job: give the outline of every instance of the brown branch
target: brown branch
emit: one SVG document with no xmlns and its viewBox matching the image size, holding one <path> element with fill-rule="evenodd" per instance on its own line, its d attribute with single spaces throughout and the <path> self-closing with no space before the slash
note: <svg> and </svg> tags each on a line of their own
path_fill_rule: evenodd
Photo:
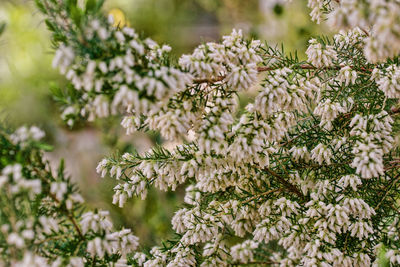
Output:
<svg viewBox="0 0 400 267">
<path fill-rule="evenodd" d="M 318 127 L 320 125 L 318 124 L 314 124 L 313 126 L 306 130 L 300 133 L 291 139 L 286 142 L 280 145 L 282 146 L 282 147 L 287 145 L 291 143 L 298 138 L 302 136 L 312 130 Z"/>
<path fill-rule="evenodd" d="M 249 265 L 259 265 L 268 266 L 276 264 L 279 264 L 279 262 L 271 261 L 259 261 L 261 262 L 256 262 L 240 263 L 234 263 L 230 265 L 232 266 Z"/>
<path fill-rule="evenodd" d="M 395 107 L 391 108 L 391 110 L 389 112 L 390 115 L 394 115 L 395 114 L 400 113 L 400 108 L 396 108 Z"/>
<path fill-rule="evenodd" d="M 78 234 L 83 241 L 85 239 L 83 234 L 76 221 L 73 215 L 70 210 L 66 209 L 61 211 L 66 215 L 73 225 Z M 34 167 L 35 172 L 37 172 L 40 179 L 45 182 L 49 184 L 49 181 L 40 175 L 39 174 L 41 171 L 37 168 Z M 55 195 L 49 192 L 49 196 L 50 196 L 52 200 L 58 204 L 61 204 L 61 202 L 57 199 Z"/>
<path fill-rule="evenodd" d="M 262 193 L 258 195 L 252 197 L 243 202 L 243 204 L 249 203 L 250 202 L 260 197 L 268 195 L 273 193 L 282 191 L 282 188 L 278 188 L 276 189 L 272 189 L 268 191 Z"/>
<path fill-rule="evenodd" d="M 193 83 L 199 84 L 206 83 L 210 83 L 210 84 L 222 81 L 225 77 L 226 76 L 220 76 L 216 78 L 209 78 L 197 79 L 193 80 Z"/>
<path fill-rule="evenodd" d="M 345 240 L 344 247 L 344 251 L 347 251 L 348 240 L 350 233 L 349 231 L 346 235 Z"/>
<path fill-rule="evenodd" d="M 390 185 L 385 188 L 385 193 L 381 200 L 380 201 L 374 209 L 375 210 L 379 209 L 380 206 L 383 202 L 389 193 L 389 192 L 394 185 L 400 180 L 400 173 L 392 182 Z"/>
<path fill-rule="evenodd" d="M 213 83 L 223 81 L 225 78 L 225 76 L 217 76 L 219 77 L 211 78 L 207 78 L 197 79 L 193 80 L 193 83 L 199 84 L 204 83 Z M 280 69 L 280 67 L 269 67 L 263 66 L 265 67 L 258 67 L 257 69 L 258 73 Z M 302 64 L 298 66 L 298 69 L 305 69 L 307 70 L 319 69 L 317 68 L 311 65 L 306 64 Z M 327 69 L 334 70 L 338 70 L 342 67 L 340 66 L 333 66 L 335 67 L 330 67 L 318 68 L 321 69 Z"/>
<path fill-rule="evenodd" d="M 65 214 L 71 222 L 76 230 L 81 239 L 83 240 L 85 239 L 84 236 L 81 231 L 75 219 L 69 210 L 67 209 L 65 213 Z M 49 193 L 49 195 L 57 204 L 61 204 L 59 200 L 53 194 Z"/>
<path fill-rule="evenodd" d="M 397 159 L 395 160 L 387 162 L 390 164 L 386 166 L 384 168 L 385 172 L 386 171 L 396 168 L 400 166 L 400 159 Z"/>
<path fill-rule="evenodd" d="M 299 197 L 302 199 L 305 199 L 305 197 L 298 188 L 289 182 L 287 181 L 281 176 L 268 168 L 264 168 L 264 170 L 273 176 L 278 179 L 279 182 L 283 185 L 290 191 L 294 193 Z"/>
<path fill-rule="evenodd" d="M 330 66 L 319 68 L 316 67 L 308 64 L 302 64 L 298 66 L 295 66 L 296 69 L 313 70 L 340 70 L 345 65 L 334 66 Z M 212 84 L 213 83 L 220 82 L 224 80 L 226 76 L 217 76 L 219 77 L 209 78 L 193 79 L 193 83 L 197 84 L 206 83 Z M 282 68 L 280 67 L 268 67 L 264 66 L 262 67 L 258 67 L 257 69 L 258 73 L 276 70 Z M 363 71 L 367 72 L 371 72 L 373 70 L 361 67 L 360 69 Z M 353 69 L 355 69 L 355 66 L 349 66 Z"/>
<path fill-rule="evenodd" d="M 400 210 L 397 208 L 392 204 L 390 206 L 398 213 L 400 214 Z"/>
</svg>

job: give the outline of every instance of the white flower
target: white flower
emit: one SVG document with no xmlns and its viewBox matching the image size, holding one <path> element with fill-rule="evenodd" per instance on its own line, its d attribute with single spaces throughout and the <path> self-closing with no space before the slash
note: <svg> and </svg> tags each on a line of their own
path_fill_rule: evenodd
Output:
<svg viewBox="0 0 400 267">
<path fill-rule="evenodd" d="M 373 233 L 373 229 L 372 228 L 367 222 L 359 221 L 358 222 L 352 223 L 349 227 L 350 235 L 354 237 L 358 237 L 360 241 L 361 240 L 365 238 L 368 238 L 369 234 L 371 234 Z"/>
<path fill-rule="evenodd" d="M 348 110 L 339 103 L 335 102 L 331 103 L 331 99 L 326 99 L 326 100 L 319 102 L 318 106 L 314 109 L 314 114 L 321 117 L 320 126 L 326 128 L 324 129 L 331 130 L 332 128 L 332 124 L 333 120 L 337 118 L 337 117 L 340 113 L 344 113 Z"/>
<path fill-rule="evenodd" d="M 326 67 L 330 67 L 334 65 L 334 61 L 337 60 L 337 56 L 336 51 L 335 51 L 333 46 L 329 45 L 325 45 L 325 47 L 315 39 L 311 39 L 309 42 L 309 45 L 307 50 L 306 53 L 308 57 L 308 61 L 312 63 L 315 66 L 319 68 Z"/>
<path fill-rule="evenodd" d="M 362 219 L 371 219 L 372 216 L 376 215 L 376 213 L 374 209 L 366 203 L 363 199 L 357 198 L 345 198 L 342 203 L 342 205 L 347 207 L 350 211 L 352 216 L 356 218 L 356 217 Z"/>
<path fill-rule="evenodd" d="M 108 241 L 106 240 L 101 239 L 100 237 L 97 237 L 92 240 L 88 242 L 87 247 L 87 251 L 92 257 L 97 256 L 101 258 L 107 253 L 107 254 L 111 255 L 112 253 L 112 247 Z"/>
<path fill-rule="evenodd" d="M 108 218 L 109 212 L 100 210 L 97 213 L 89 212 L 83 214 L 80 223 L 82 227 L 82 231 L 85 235 L 88 231 L 92 231 L 95 233 L 99 232 L 104 231 L 108 232 L 112 227 L 113 226 L 111 222 Z"/>
<path fill-rule="evenodd" d="M 96 168 L 96 172 L 101 174 L 102 179 L 106 175 L 108 171 L 107 167 L 109 163 L 110 162 L 106 159 L 104 159 L 100 161 Z"/>
<path fill-rule="evenodd" d="M 231 72 L 227 75 L 226 79 L 229 86 L 233 88 L 237 88 L 239 91 L 248 89 L 257 82 L 257 77 L 258 73 L 256 64 L 254 63 L 250 63 L 248 64 L 243 66 L 237 67 L 238 66 L 232 67 L 231 68 Z"/>
<path fill-rule="evenodd" d="M 321 143 L 320 142 L 311 152 L 311 159 L 312 159 L 319 164 L 322 165 L 324 162 L 328 164 L 331 164 L 331 160 L 333 156 L 332 153 L 331 149 L 325 145 Z"/>
<path fill-rule="evenodd" d="M 146 254 L 140 252 L 136 252 L 134 255 L 134 259 L 135 259 L 139 266 L 143 266 L 144 261 L 145 262 L 147 257 Z"/>
<path fill-rule="evenodd" d="M 64 196 L 67 192 L 68 188 L 67 187 L 67 183 L 63 182 L 52 182 L 50 188 L 50 193 L 54 195 L 58 201 L 62 201 L 64 198 Z"/>
<path fill-rule="evenodd" d="M 70 210 L 72 209 L 74 204 L 79 203 L 83 203 L 84 201 L 83 197 L 78 193 L 74 193 L 72 194 L 68 194 L 68 197 L 66 201 L 66 208 Z"/>
<path fill-rule="evenodd" d="M 355 84 L 355 82 L 357 78 L 357 72 L 351 69 L 351 67 L 347 66 L 340 68 L 339 74 L 336 79 L 341 83 L 344 83 L 345 86 L 347 86 L 351 84 Z"/>
<path fill-rule="evenodd" d="M 250 262 L 254 260 L 254 254 L 253 250 L 257 248 L 259 245 L 258 243 L 251 240 L 248 240 L 240 244 L 236 245 L 231 248 L 231 254 L 232 258 L 238 262 L 242 263 L 246 263 Z"/>
<path fill-rule="evenodd" d="M 196 203 L 199 203 L 201 197 L 201 193 L 199 191 L 194 185 L 191 185 L 186 188 L 186 193 L 184 198 L 184 202 L 190 205 L 196 205 Z M 187 167 L 190 164 L 186 164 Z M 184 167 L 181 168 L 184 169 Z"/>
<path fill-rule="evenodd" d="M 400 250 L 395 250 L 391 249 L 387 251 L 385 255 L 389 260 L 391 264 L 396 265 L 396 264 L 400 264 Z"/>
<path fill-rule="evenodd" d="M 37 127 L 36 126 L 32 126 L 28 128 L 24 126 L 19 128 L 10 136 L 10 138 L 14 144 L 19 144 L 22 146 L 26 146 L 26 142 L 31 140 L 38 141 L 42 139 L 45 135 L 45 133 Z"/>
<path fill-rule="evenodd" d="M 36 255 L 29 251 L 26 251 L 23 256 L 23 257 L 22 261 L 17 262 L 12 266 L 19 267 L 49 267 L 48 261 L 46 258 Z"/>
<path fill-rule="evenodd" d="M 399 67 L 395 65 L 390 65 L 390 66 L 386 68 L 384 72 L 378 70 L 379 75 L 380 74 L 376 80 L 376 82 L 379 88 L 383 93 L 384 91 L 385 96 L 389 98 L 400 98 L 400 67 Z"/>
<path fill-rule="evenodd" d="M 71 257 L 69 262 L 67 266 L 68 267 L 82 267 L 86 266 L 84 264 L 84 258 L 75 257 Z"/>
<path fill-rule="evenodd" d="M 24 238 L 23 238 L 19 235 L 16 233 L 10 233 L 7 238 L 7 243 L 10 245 L 14 245 L 18 248 L 21 248 L 25 246 L 25 243 Z"/>
<path fill-rule="evenodd" d="M 313 21 L 315 21 L 318 23 L 320 23 L 322 21 L 323 17 L 323 12 L 325 5 L 325 1 L 321 0 L 308 0 L 308 7 L 311 8 L 311 12 L 310 15 Z"/>
<path fill-rule="evenodd" d="M 135 236 L 131 234 L 131 230 L 129 229 L 124 229 L 120 231 L 108 234 L 107 234 L 106 238 L 110 243 L 114 250 L 114 253 L 120 253 L 124 255 L 133 251 L 139 246 L 138 241 L 139 239 Z"/>
<path fill-rule="evenodd" d="M 68 47 L 63 44 L 61 44 L 57 51 L 53 60 L 53 68 L 59 67 L 60 68 L 60 72 L 64 74 L 69 66 L 74 62 L 75 56 L 74 50 L 70 47 Z"/>
<path fill-rule="evenodd" d="M 356 169 L 356 173 L 358 174 L 363 178 L 370 178 L 377 177 L 384 174 L 383 153 L 382 149 L 375 144 L 371 142 L 364 143 L 357 141 L 356 145 L 352 151 L 356 156 L 351 164 L 352 167 Z"/>
<path fill-rule="evenodd" d="M 352 190 L 356 191 L 358 190 L 357 186 L 362 185 L 362 182 L 359 176 L 357 175 L 348 175 L 341 177 L 337 184 L 341 187 L 339 188 L 336 188 L 337 191 L 341 189 L 340 188 L 345 189 L 350 186 L 352 189 Z"/>
<path fill-rule="evenodd" d="M 196 266 L 196 259 L 194 251 L 190 248 L 179 245 L 171 251 L 174 253 L 176 253 L 175 256 L 172 261 L 169 262 L 166 267 L 173 267 L 177 266 L 181 267 L 186 266 L 190 267 L 191 266 Z"/>
<path fill-rule="evenodd" d="M 237 31 L 233 30 L 230 36 L 224 36 L 222 44 L 210 43 L 200 46 L 194 50 L 193 54 L 189 55 L 184 55 L 179 59 L 179 64 L 199 79 L 216 78 L 218 79 L 222 77 L 226 80 L 229 87 L 238 90 L 245 90 L 250 88 L 257 80 L 257 64 L 261 62 L 261 58 L 257 53 L 261 46 L 260 41 L 254 41 L 248 42 L 243 39 L 243 35 L 241 30 Z"/>
<path fill-rule="evenodd" d="M 53 231 L 56 232 L 59 230 L 58 222 L 53 218 L 44 216 L 40 216 L 39 219 L 39 221 L 42 227 L 44 233 L 49 234 L 51 234 Z"/>
<path fill-rule="evenodd" d="M 251 108 L 252 111 L 256 111 L 264 117 L 270 116 L 272 114 L 279 111 L 291 111 L 296 110 L 300 112 L 306 111 L 306 105 L 307 101 L 306 98 L 307 94 L 305 89 L 290 83 L 289 77 L 293 71 L 287 67 L 273 71 L 265 80 L 265 84 L 260 92 L 256 97 L 254 104 Z"/>
<path fill-rule="evenodd" d="M 185 226 L 189 223 L 185 222 L 190 218 L 185 217 L 189 215 L 187 215 L 188 210 L 185 208 L 183 209 L 181 209 L 176 212 L 171 221 L 173 229 L 178 233 L 184 233 L 187 228 L 187 226 Z"/>
</svg>

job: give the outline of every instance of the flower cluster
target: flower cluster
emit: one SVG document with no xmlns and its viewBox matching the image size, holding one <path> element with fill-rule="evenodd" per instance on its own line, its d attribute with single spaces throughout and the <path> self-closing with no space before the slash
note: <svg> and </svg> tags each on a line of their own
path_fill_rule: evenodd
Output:
<svg viewBox="0 0 400 267">
<path fill-rule="evenodd" d="M 113 225 L 106 217 L 109 213 L 104 211 L 90 212 L 80 215 L 83 208 L 83 199 L 72 182 L 64 176 L 62 164 L 56 173 L 51 169 L 50 164 L 43 159 L 43 153 L 40 149 L 40 138 L 44 133 L 36 127 L 27 128 L 23 126 L 10 135 L 0 132 L 0 183 L 1 187 L 0 228 L 0 266 L 44 266 L 59 267 L 63 266 L 82 267 L 86 264 L 106 264 L 110 266 L 126 266 L 125 254 L 134 252 L 138 245 L 138 238 L 131 234 L 131 230 L 125 229 L 112 233 Z"/>
<path fill-rule="evenodd" d="M 328 45 L 324 46 L 323 48 L 322 44 L 315 39 L 311 39 L 309 42 L 309 46 L 306 52 L 309 62 L 311 62 L 314 66 L 319 67 L 330 67 L 334 65 L 334 62 L 337 58 L 336 52 L 333 47 L 334 46 Z"/>
<path fill-rule="evenodd" d="M 337 1 L 323 0 L 309 0 L 307 5 L 312 9 L 311 14 L 312 18 L 319 23 L 326 18 L 333 27 L 341 29 L 353 29 L 357 27 L 368 30 L 368 35 L 365 39 L 366 44 L 364 48 L 365 57 L 371 62 L 375 63 L 398 55 L 400 51 L 399 32 L 400 20 L 398 15 L 400 11 L 400 5 L 398 1 L 384 1 L 376 0 L 368 1 L 346 0 Z"/>
<path fill-rule="evenodd" d="M 237 31 L 234 29 L 230 36 L 224 36 L 222 44 L 212 43 L 207 43 L 196 48 L 192 55 L 183 55 L 179 61 L 180 65 L 185 68 L 191 73 L 201 79 L 222 77 L 221 81 L 226 81 L 227 85 L 232 88 L 236 88 L 239 90 L 247 89 L 254 85 L 257 80 L 257 64 L 261 62 L 260 51 L 261 43 L 259 40 L 245 41 L 241 30 Z"/>
</svg>

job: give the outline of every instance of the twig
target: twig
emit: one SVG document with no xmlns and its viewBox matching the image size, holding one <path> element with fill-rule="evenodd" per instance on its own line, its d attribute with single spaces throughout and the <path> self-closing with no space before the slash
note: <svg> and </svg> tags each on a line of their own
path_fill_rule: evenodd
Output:
<svg viewBox="0 0 400 267">
<path fill-rule="evenodd" d="M 268 168 L 264 168 L 264 170 L 273 176 L 277 178 L 279 182 L 288 188 L 289 190 L 290 191 L 294 193 L 301 198 L 304 199 L 305 197 L 298 189 L 298 188 L 289 182 L 287 181 L 282 177 L 278 174 Z"/>
<path fill-rule="evenodd" d="M 84 239 L 84 237 L 80 229 L 73 216 L 68 209 L 65 213 L 69 219 L 72 223 L 77 232 L 81 239 Z M 49 193 L 49 196 L 58 204 L 60 204 L 60 202 L 53 194 Z"/>
<path fill-rule="evenodd" d="M 400 214 L 400 210 L 397 208 L 392 204 L 390 206 L 398 213 Z"/>
<path fill-rule="evenodd" d="M 258 195 L 254 196 L 243 202 L 243 204 L 245 204 L 250 202 L 260 197 L 268 195 L 273 193 L 282 191 L 282 188 L 278 188 L 276 189 L 272 189 L 268 191 L 262 193 Z"/>
<path fill-rule="evenodd" d="M 318 127 L 320 125 L 318 124 L 314 124 L 313 126 L 306 130 L 300 133 L 291 139 L 286 142 L 280 145 L 282 146 L 282 147 L 287 145 L 289 144 L 298 138 L 302 136 L 312 130 Z"/>
<path fill-rule="evenodd" d="M 295 66 L 295 69 L 314 70 L 339 70 L 343 67 L 345 67 L 343 65 L 318 68 L 314 66 L 307 64 L 302 64 L 298 66 Z M 225 79 L 225 76 L 217 76 L 219 77 L 211 78 L 207 78 L 197 79 L 193 80 L 193 83 L 201 84 L 202 83 L 214 83 L 222 81 Z M 257 70 L 259 73 L 263 72 L 276 70 L 282 68 L 280 67 L 258 67 Z M 365 71 L 370 71 L 372 70 L 366 69 L 362 69 Z M 349 66 L 353 69 L 355 67 L 353 66 Z"/>
<path fill-rule="evenodd" d="M 61 211 L 66 215 L 73 225 L 78 234 L 83 241 L 85 239 L 83 234 L 82 233 L 82 232 L 74 218 L 72 213 L 67 209 L 62 209 Z M 49 195 L 57 204 L 61 204 L 59 200 L 57 199 L 55 195 L 49 192 Z M 38 175 L 40 179 L 47 183 L 49 183 L 49 181 L 40 175 Z M 34 170 L 39 174 L 41 171 L 37 168 L 34 167 Z"/>
<path fill-rule="evenodd" d="M 350 233 L 351 232 L 348 232 L 345 239 L 344 247 L 344 251 L 346 251 L 347 250 L 348 240 Z"/>
<path fill-rule="evenodd" d="M 400 173 L 385 190 L 385 194 L 377 205 L 374 209 L 374 210 L 378 210 L 380 206 L 389 193 L 389 192 L 394 185 L 400 180 Z"/>
<path fill-rule="evenodd" d="M 400 108 L 393 108 L 395 107 L 391 108 L 391 111 L 390 109 L 389 114 L 393 115 L 399 113 L 400 113 Z"/>
<path fill-rule="evenodd" d="M 231 266 L 248 265 L 260 265 L 269 266 L 273 264 L 279 264 L 279 262 L 271 261 L 265 261 L 263 262 L 259 261 L 261 262 L 256 262 L 240 263 L 235 263 L 231 264 Z"/>
</svg>

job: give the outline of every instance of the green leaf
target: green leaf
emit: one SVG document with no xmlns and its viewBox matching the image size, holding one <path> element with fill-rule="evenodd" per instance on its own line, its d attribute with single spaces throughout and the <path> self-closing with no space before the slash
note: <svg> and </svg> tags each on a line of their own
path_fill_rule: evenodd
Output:
<svg viewBox="0 0 400 267">
<path fill-rule="evenodd" d="M 82 14 L 83 15 L 80 9 L 76 6 L 72 5 L 70 8 L 70 14 L 71 18 L 75 24 L 75 25 L 80 26 L 82 18 Z"/>
<path fill-rule="evenodd" d="M 38 143 L 38 148 L 40 149 L 48 152 L 53 150 L 55 148 L 51 145 L 45 144 L 44 143 L 40 143 L 39 145 Z"/>
<path fill-rule="evenodd" d="M 35 0 L 35 4 L 40 11 L 45 14 L 47 13 L 45 8 L 42 2 L 42 0 Z"/>
<path fill-rule="evenodd" d="M 105 0 L 98 0 L 97 3 L 96 7 L 96 11 L 99 11 L 102 7 L 104 3 Z"/>
<path fill-rule="evenodd" d="M 97 11 L 96 8 L 97 10 L 97 5 L 96 0 L 87 0 L 86 4 L 85 13 L 93 13 Z"/>
<path fill-rule="evenodd" d="M 0 23 L 0 35 L 3 34 L 4 30 L 5 32 L 6 27 L 6 23 Z"/>
<path fill-rule="evenodd" d="M 57 28 L 55 24 L 50 21 L 51 20 L 46 19 L 45 22 L 46 25 L 50 31 L 56 32 L 57 30 Z"/>
<path fill-rule="evenodd" d="M 67 0 L 66 3 L 67 1 L 67 5 L 69 8 L 73 7 L 77 7 L 77 0 Z"/>
<path fill-rule="evenodd" d="M 64 159 L 61 159 L 59 164 L 58 171 L 58 177 L 61 178 L 65 175 L 64 174 L 65 164 Z"/>
</svg>

